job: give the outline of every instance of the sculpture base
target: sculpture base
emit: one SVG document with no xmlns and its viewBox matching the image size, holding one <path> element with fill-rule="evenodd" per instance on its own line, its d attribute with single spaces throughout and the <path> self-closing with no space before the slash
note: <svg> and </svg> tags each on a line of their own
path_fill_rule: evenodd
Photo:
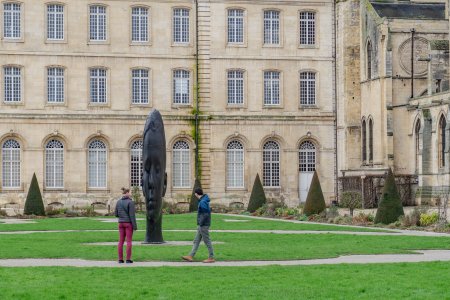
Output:
<svg viewBox="0 0 450 300">
<path fill-rule="evenodd" d="M 162 244 L 167 243 L 165 241 L 159 242 L 147 242 L 145 241 L 140 244 Z"/>
</svg>

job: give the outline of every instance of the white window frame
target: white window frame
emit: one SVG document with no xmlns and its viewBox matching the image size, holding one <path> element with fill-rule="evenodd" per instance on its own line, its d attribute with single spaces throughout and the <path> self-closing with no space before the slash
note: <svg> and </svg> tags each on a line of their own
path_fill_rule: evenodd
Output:
<svg viewBox="0 0 450 300">
<path fill-rule="evenodd" d="M 142 160 L 143 150 L 143 139 L 138 139 L 140 140 L 136 140 L 131 144 L 130 149 L 130 186 L 132 187 L 136 186 L 141 188 L 143 169 L 143 164 Z"/>
<path fill-rule="evenodd" d="M 93 139 L 95 140 L 90 141 L 88 145 L 88 188 L 93 189 L 103 189 L 107 188 L 108 177 L 108 152 L 106 143 L 98 139 Z"/>
<path fill-rule="evenodd" d="M 172 73 L 172 83 L 173 87 L 172 92 L 173 105 L 190 105 L 191 101 L 191 71 L 184 69 L 175 69 Z"/>
<path fill-rule="evenodd" d="M 228 44 L 233 45 L 243 45 L 245 42 L 245 10 L 240 8 L 228 8 L 227 11 L 227 40 Z"/>
<path fill-rule="evenodd" d="M 263 94 L 264 106 L 281 106 L 281 72 L 274 70 L 268 70 L 263 72 L 263 83 L 264 81 L 263 90 Z"/>
<path fill-rule="evenodd" d="M 89 5 L 89 42 L 107 42 L 108 38 L 108 21 L 107 6 L 103 5 Z"/>
<path fill-rule="evenodd" d="M 300 47 L 315 47 L 317 43 L 317 13 L 313 11 L 299 11 L 299 43 Z"/>
<path fill-rule="evenodd" d="M 233 140 L 228 143 L 226 151 L 226 158 L 227 168 L 226 172 L 227 176 L 227 188 L 231 189 L 235 189 L 244 188 L 245 180 L 245 155 L 243 143 L 237 140 Z"/>
<path fill-rule="evenodd" d="M 245 101 L 245 71 L 238 69 L 227 70 L 227 104 L 231 106 L 243 106 Z"/>
<path fill-rule="evenodd" d="M 308 140 L 306 140 L 300 144 L 299 151 L 299 171 L 302 172 L 314 172 L 316 169 L 317 151 L 316 147 L 314 143 Z"/>
<path fill-rule="evenodd" d="M 174 143 L 172 150 L 172 184 L 173 188 L 190 188 L 191 184 L 191 155 L 190 146 L 188 142 L 184 140 L 179 140 Z"/>
<path fill-rule="evenodd" d="M 13 66 L 9 65 L 3 67 L 3 95 L 4 103 L 12 104 L 21 103 L 23 95 L 23 84 L 22 71 L 22 67 L 18 66 Z"/>
<path fill-rule="evenodd" d="M 299 88 L 300 86 L 299 93 L 299 100 L 300 106 L 317 106 L 317 72 L 307 70 L 309 71 L 301 71 L 299 75 Z"/>
<path fill-rule="evenodd" d="M 278 10 L 263 10 L 263 44 L 271 46 L 281 46 L 281 12 Z"/>
<path fill-rule="evenodd" d="M 270 188 L 278 188 L 282 185 L 280 185 L 281 154 L 280 147 L 279 143 L 273 140 L 271 140 L 266 142 L 263 146 L 263 186 Z"/>
<path fill-rule="evenodd" d="M 47 68 L 47 104 L 63 104 L 65 101 L 65 70 L 63 67 L 55 66 L 51 66 Z"/>
<path fill-rule="evenodd" d="M 150 70 L 145 68 L 136 68 L 131 70 L 131 105 L 148 105 L 150 102 Z"/>
<path fill-rule="evenodd" d="M 2 189 L 17 189 L 21 187 L 21 146 L 19 142 L 14 139 L 10 138 L 2 142 Z"/>
<path fill-rule="evenodd" d="M 89 84 L 90 104 L 108 104 L 108 70 L 105 68 L 99 67 L 89 68 Z"/>
<path fill-rule="evenodd" d="M 3 37 L 5 40 L 18 41 L 23 40 L 23 19 L 22 4 L 17 2 L 2 2 L 3 12 Z"/>
<path fill-rule="evenodd" d="M 64 188 L 64 145 L 60 140 L 52 139 L 46 143 L 45 152 L 45 187 L 48 189 L 60 189 Z"/>
<path fill-rule="evenodd" d="M 57 3 L 50 3 L 46 5 L 47 25 L 47 41 L 65 41 L 65 6 L 61 4 Z"/>
<path fill-rule="evenodd" d="M 190 10 L 187 8 L 178 7 L 173 9 L 172 14 L 172 40 L 173 44 L 178 45 L 186 45 L 190 43 Z"/>
<path fill-rule="evenodd" d="M 149 43 L 150 39 L 150 9 L 145 6 L 133 6 L 131 9 L 131 43 Z"/>
</svg>

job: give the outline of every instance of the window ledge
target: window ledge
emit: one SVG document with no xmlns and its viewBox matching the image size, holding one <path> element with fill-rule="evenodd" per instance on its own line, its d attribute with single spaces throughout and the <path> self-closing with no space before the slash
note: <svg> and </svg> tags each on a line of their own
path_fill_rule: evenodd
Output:
<svg viewBox="0 0 450 300">
<path fill-rule="evenodd" d="M 68 43 L 67 40 L 51 40 L 47 39 L 45 42 L 45 44 L 66 44 Z"/>
<path fill-rule="evenodd" d="M 246 48 L 247 46 L 247 44 L 245 43 L 227 43 L 227 48 Z"/>
<path fill-rule="evenodd" d="M 319 49 L 318 45 L 314 44 L 315 45 L 299 45 L 298 48 L 301 49 Z"/>
<path fill-rule="evenodd" d="M 299 109 L 305 110 L 306 109 L 310 109 L 314 110 L 321 109 L 316 105 L 300 105 Z"/>
<path fill-rule="evenodd" d="M 20 106 L 24 106 L 24 102 L 23 101 L 17 102 L 9 102 L 3 101 L 4 106 L 5 105 L 14 107 L 15 106 L 19 107 Z"/>
</svg>

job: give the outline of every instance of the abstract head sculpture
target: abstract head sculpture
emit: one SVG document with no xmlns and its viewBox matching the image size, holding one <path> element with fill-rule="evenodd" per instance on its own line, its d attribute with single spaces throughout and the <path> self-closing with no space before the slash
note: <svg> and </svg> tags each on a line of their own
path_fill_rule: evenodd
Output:
<svg viewBox="0 0 450 300">
<path fill-rule="evenodd" d="M 145 239 L 144 243 L 163 243 L 162 230 L 162 199 L 165 195 L 167 182 L 166 165 L 166 147 L 164 125 L 161 115 L 158 110 L 153 109 L 148 115 L 144 129 L 143 142 L 143 167 L 142 188 L 146 204 L 146 212 L 147 226 Z"/>
</svg>

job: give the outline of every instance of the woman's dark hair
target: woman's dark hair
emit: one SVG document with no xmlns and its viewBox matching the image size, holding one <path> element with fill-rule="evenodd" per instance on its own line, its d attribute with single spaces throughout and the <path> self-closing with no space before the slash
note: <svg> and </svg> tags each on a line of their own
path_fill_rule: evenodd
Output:
<svg viewBox="0 0 450 300">
<path fill-rule="evenodd" d="M 123 194 L 126 194 L 130 192 L 130 189 L 128 188 L 122 187 L 121 189 Z"/>
<path fill-rule="evenodd" d="M 202 194 L 203 196 L 203 190 L 200 188 L 196 188 L 194 192 L 197 194 L 201 196 Z"/>
</svg>

